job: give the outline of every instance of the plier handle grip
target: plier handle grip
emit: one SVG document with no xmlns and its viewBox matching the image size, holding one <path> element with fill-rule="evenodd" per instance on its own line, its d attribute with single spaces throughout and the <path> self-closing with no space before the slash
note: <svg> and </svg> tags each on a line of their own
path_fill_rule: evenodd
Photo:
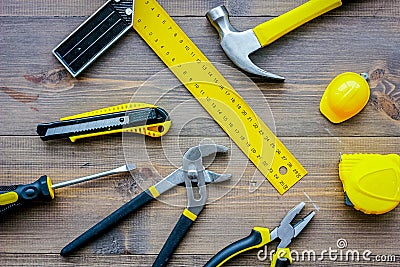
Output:
<svg viewBox="0 0 400 267">
<path fill-rule="evenodd" d="M 279 226 L 274 228 L 271 232 L 268 228 L 262 227 L 254 227 L 249 236 L 237 241 L 226 247 L 216 254 L 213 258 L 208 261 L 204 267 L 219 267 L 232 258 L 246 251 L 262 247 L 278 238 L 281 240 L 277 247 L 276 251 L 273 255 L 270 267 L 282 267 L 289 266 L 292 262 L 291 254 L 288 246 L 291 242 L 293 238 L 297 237 L 299 234 L 307 225 L 311 220 L 315 214 L 314 210 L 311 212 L 300 221 L 293 226 L 290 224 L 293 220 L 306 204 L 302 202 L 290 210 L 282 220 Z"/>
<path fill-rule="evenodd" d="M 228 148 L 221 145 L 213 145 L 201 145 L 192 147 L 184 154 L 182 167 L 176 170 L 156 184 L 151 186 L 133 199 L 125 204 L 88 230 L 74 240 L 62 249 L 61 255 L 66 256 L 72 253 L 96 237 L 102 234 L 132 213 L 138 210 L 146 204 L 172 188 L 179 185 L 184 184 L 186 188 L 188 203 L 181 216 L 164 245 L 153 265 L 158 267 L 165 266 L 191 226 L 205 206 L 207 198 L 206 184 L 223 182 L 231 178 L 231 174 L 219 174 L 205 169 L 202 162 L 203 157 L 218 153 L 226 153 Z M 195 194 L 193 188 L 194 184 L 198 190 L 198 198 L 195 198 Z"/>
</svg>

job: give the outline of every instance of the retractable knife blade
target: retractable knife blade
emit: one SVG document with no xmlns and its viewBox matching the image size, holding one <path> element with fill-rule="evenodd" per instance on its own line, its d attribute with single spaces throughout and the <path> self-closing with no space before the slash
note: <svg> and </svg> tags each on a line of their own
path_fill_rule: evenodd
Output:
<svg viewBox="0 0 400 267">
<path fill-rule="evenodd" d="M 132 132 L 155 137 L 159 137 L 163 135 L 169 130 L 171 123 L 168 113 L 163 109 L 159 107 L 144 103 L 128 103 L 84 113 L 66 117 L 54 122 L 39 124 L 37 127 L 37 132 L 41 139 L 44 141 L 62 138 L 69 138 L 72 142 L 82 138 L 122 132 Z"/>
</svg>

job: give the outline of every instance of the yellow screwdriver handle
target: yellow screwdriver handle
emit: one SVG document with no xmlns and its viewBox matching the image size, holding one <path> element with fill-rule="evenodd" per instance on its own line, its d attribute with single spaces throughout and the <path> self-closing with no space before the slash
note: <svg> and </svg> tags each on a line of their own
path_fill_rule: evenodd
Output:
<svg viewBox="0 0 400 267">
<path fill-rule="evenodd" d="M 34 182 L 30 184 L 25 184 L 5 186 L 0 186 L 0 214 L 3 214 L 13 209 L 26 203 L 29 203 L 36 200 L 40 200 L 49 201 L 54 199 L 54 192 L 51 180 L 48 176 L 44 175 Z"/>
<path fill-rule="evenodd" d="M 273 42 L 284 35 L 309 21 L 333 9 L 342 5 L 342 0 L 310 0 L 302 5 L 286 13 L 268 21 L 256 26 L 253 30 L 262 47 L 263 47 Z"/>
</svg>

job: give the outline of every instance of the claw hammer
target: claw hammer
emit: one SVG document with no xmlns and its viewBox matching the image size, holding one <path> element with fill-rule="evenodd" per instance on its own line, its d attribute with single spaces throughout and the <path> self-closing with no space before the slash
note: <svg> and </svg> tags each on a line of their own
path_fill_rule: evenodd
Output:
<svg viewBox="0 0 400 267">
<path fill-rule="evenodd" d="M 231 25 L 227 9 L 222 5 L 212 9 L 207 12 L 206 16 L 210 22 L 218 31 L 220 38 L 220 43 L 226 55 L 240 68 L 247 72 L 277 81 L 283 81 L 284 77 L 268 72 L 258 67 L 250 60 L 249 55 L 261 48 L 270 44 L 284 35 L 309 21 L 331 10 L 342 5 L 342 0 L 311 0 L 294 9 L 273 19 L 265 22 L 251 29 L 244 31 L 238 31 Z"/>
</svg>

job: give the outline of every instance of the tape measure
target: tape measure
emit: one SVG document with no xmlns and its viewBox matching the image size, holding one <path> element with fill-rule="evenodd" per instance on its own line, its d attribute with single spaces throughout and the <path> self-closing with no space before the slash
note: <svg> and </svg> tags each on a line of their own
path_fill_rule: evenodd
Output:
<svg viewBox="0 0 400 267">
<path fill-rule="evenodd" d="M 134 0 L 134 18 L 133 27 L 138 33 L 214 119 L 277 190 L 280 194 L 284 193 L 298 181 L 307 174 L 306 170 L 288 150 L 227 81 L 160 5 L 154 0 Z"/>
</svg>

